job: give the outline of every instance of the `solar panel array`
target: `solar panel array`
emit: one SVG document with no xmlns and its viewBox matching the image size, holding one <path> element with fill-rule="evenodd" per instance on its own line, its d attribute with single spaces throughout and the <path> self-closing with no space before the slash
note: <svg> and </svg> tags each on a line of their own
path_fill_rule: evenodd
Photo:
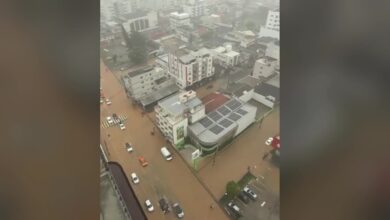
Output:
<svg viewBox="0 0 390 220">
<path fill-rule="evenodd" d="M 218 112 L 215 111 L 213 112 L 209 114 L 208 113 L 208 117 L 210 117 L 213 121 L 217 122 L 218 120 L 222 118 L 222 114 L 221 116 Z"/>
<path fill-rule="evenodd" d="M 226 128 L 230 126 L 232 123 L 233 125 L 233 122 L 227 119 L 223 119 L 223 120 L 219 122 L 219 124 Z"/>
<path fill-rule="evenodd" d="M 241 116 L 235 113 L 233 113 L 229 115 L 228 118 L 234 121 L 236 121 L 240 119 L 241 117 Z"/>
<path fill-rule="evenodd" d="M 241 106 L 241 103 L 238 101 L 234 99 L 230 101 L 225 105 L 229 108 L 229 109 L 234 110 Z"/>
<path fill-rule="evenodd" d="M 200 122 L 203 126 L 207 128 L 209 126 L 213 123 L 208 117 L 206 117 L 201 120 L 200 121 Z"/>
<path fill-rule="evenodd" d="M 230 110 L 224 106 L 223 106 L 221 107 L 217 110 L 217 111 L 223 115 L 225 116 L 226 115 L 230 113 L 232 111 Z"/>
<path fill-rule="evenodd" d="M 211 131 L 215 134 L 217 135 L 218 134 L 224 130 L 223 128 L 217 125 L 213 126 L 211 129 L 210 127 L 210 131 Z"/>
<path fill-rule="evenodd" d="M 248 112 L 242 109 L 239 109 L 235 112 L 238 113 L 243 116 L 244 114 L 245 116 Z"/>
</svg>

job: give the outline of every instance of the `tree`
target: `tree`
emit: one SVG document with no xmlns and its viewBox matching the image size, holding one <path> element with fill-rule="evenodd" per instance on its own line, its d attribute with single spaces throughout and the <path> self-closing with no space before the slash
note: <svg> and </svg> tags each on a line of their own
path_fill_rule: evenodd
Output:
<svg viewBox="0 0 390 220">
<path fill-rule="evenodd" d="M 139 64 L 146 62 L 147 58 L 147 43 L 146 39 L 141 33 L 137 32 L 132 32 L 129 41 L 130 47 L 128 47 L 129 51 L 129 57 L 134 63 Z"/>
<path fill-rule="evenodd" d="M 238 195 L 238 194 L 240 191 L 240 186 L 234 181 L 229 181 L 226 186 L 226 190 L 227 196 L 231 199 Z"/>
</svg>

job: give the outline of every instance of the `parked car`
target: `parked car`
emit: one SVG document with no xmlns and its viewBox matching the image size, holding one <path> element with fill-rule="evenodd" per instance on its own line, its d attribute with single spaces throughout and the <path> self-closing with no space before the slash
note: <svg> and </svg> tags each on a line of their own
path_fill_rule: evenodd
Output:
<svg viewBox="0 0 390 220">
<path fill-rule="evenodd" d="M 168 149 L 167 150 L 167 146 L 166 148 L 165 146 L 161 148 L 161 153 L 166 160 L 168 161 L 172 160 L 172 156 Z"/>
<path fill-rule="evenodd" d="M 168 202 L 166 198 L 161 198 L 159 201 L 159 203 L 161 210 L 165 213 L 169 212 L 170 210 L 169 211 L 169 206 Z"/>
<path fill-rule="evenodd" d="M 108 116 L 107 118 L 106 116 L 106 119 L 109 124 L 113 124 L 113 120 L 112 117 Z"/>
<path fill-rule="evenodd" d="M 173 203 L 173 207 L 172 205 L 174 211 L 178 218 L 182 218 L 184 217 L 184 213 L 182 209 L 179 204 L 180 203 L 175 203 L 174 205 Z"/>
<path fill-rule="evenodd" d="M 100 99 L 100 104 L 103 104 L 104 103 L 103 99 Z"/>
<path fill-rule="evenodd" d="M 124 124 L 123 123 L 119 123 L 119 126 L 121 130 L 125 130 L 126 128 Z"/>
<path fill-rule="evenodd" d="M 133 152 L 133 147 L 127 142 L 126 141 L 125 145 L 127 152 L 131 152 L 129 153 Z"/>
<path fill-rule="evenodd" d="M 254 190 L 252 190 L 247 186 L 245 186 L 243 190 L 252 200 L 256 200 L 257 198 L 257 194 L 252 191 Z"/>
<path fill-rule="evenodd" d="M 131 172 L 131 177 L 132 181 L 134 184 L 138 184 L 140 180 L 139 179 L 137 175 L 135 175 L 137 174 L 133 172 L 132 174 Z"/>
<path fill-rule="evenodd" d="M 272 141 L 273 141 L 273 137 L 269 137 L 266 141 L 265 143 L 267 146 L 271 145 Z"/>
<path fill-rule="evenodd" d="M 107 97 L 106 99 L 106 103 L 107 105 L 111 105 L 112 103 Z"/>
<path fill-rule="evenodd" d="M 241 216 L 240 208 L 232 201 L 231 201 L 228 203 L 228 207 L 236 214 L 240 216 Z"/>
<path fill-rule="evenodd" d="M 143 156 L 139 156 L 138 159 L 142 167 L 143 166 L 144 167 L 148 165 L 148 163 Z"/>
<path fill-rule="evenodd" d="M 154 211 L 154 208 L 150 200 L 149 199 L 145 201 L 145 205 L 148 211 L 150 212 Z"/>
<path fill-rule="evenodd" d="M 250 200 L 246 194 L 242 191 L 238 194 L 238 198 L 243 202 L 246 204 L 248 204 Z"/>
</svg>

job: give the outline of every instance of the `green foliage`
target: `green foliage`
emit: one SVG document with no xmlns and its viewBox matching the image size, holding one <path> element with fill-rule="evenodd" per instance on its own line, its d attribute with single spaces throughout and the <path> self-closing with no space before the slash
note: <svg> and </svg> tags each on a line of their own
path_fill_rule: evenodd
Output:
<svg viewBox="0 0 390 220">
<path fill-rule="evenodd" d="M 145 63 L 147 59 L 147 41 L 146 39 L 141 33 L 137 32 L 132 32 L 130 36 L 129 43 L 130 46 L 128 46 L 129 58 L 136 64 L 138 64 Z"/>
<path fill-rule="evenodd" d="M 229 181 L 226 186 L 226 190 L 227 196 L 228 197 L 231 199 L 238 195 L 238 194 L 240 191 L 240 186 L 234 181 Z"/>
</svg>

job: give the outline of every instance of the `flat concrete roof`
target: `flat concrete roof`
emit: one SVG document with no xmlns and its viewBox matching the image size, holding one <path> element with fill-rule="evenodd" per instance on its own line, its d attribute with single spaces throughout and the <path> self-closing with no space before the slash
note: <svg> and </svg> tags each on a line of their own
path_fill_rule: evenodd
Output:
<svg viewBox="0 0 390 220">
<path fill-rule="evenodd" d="M 202 104 L 201 100 L 197 97 L 195 97 L 191 99 L 184 103 L 181 103 L 179 99 L 179 97 L 181 93 L 177 93 L 160 101 L 159 104 L 161 107 L 173 115 L 178 115 L 183 114 L 184 111 L 188 108 L 192 108 Z"/>
<path fill-rule="evenodd" d="M 172 79 L 172 84 L 159 90 L 152 93 L 146 96 L 144 96 L 139 99 L 140 103 L 144 106 L 146 106 L 161 100 L 168 96 L 173 94 L 179 91 L 179 87 L 175 84 L 173 80 Z"/>
</svg>

